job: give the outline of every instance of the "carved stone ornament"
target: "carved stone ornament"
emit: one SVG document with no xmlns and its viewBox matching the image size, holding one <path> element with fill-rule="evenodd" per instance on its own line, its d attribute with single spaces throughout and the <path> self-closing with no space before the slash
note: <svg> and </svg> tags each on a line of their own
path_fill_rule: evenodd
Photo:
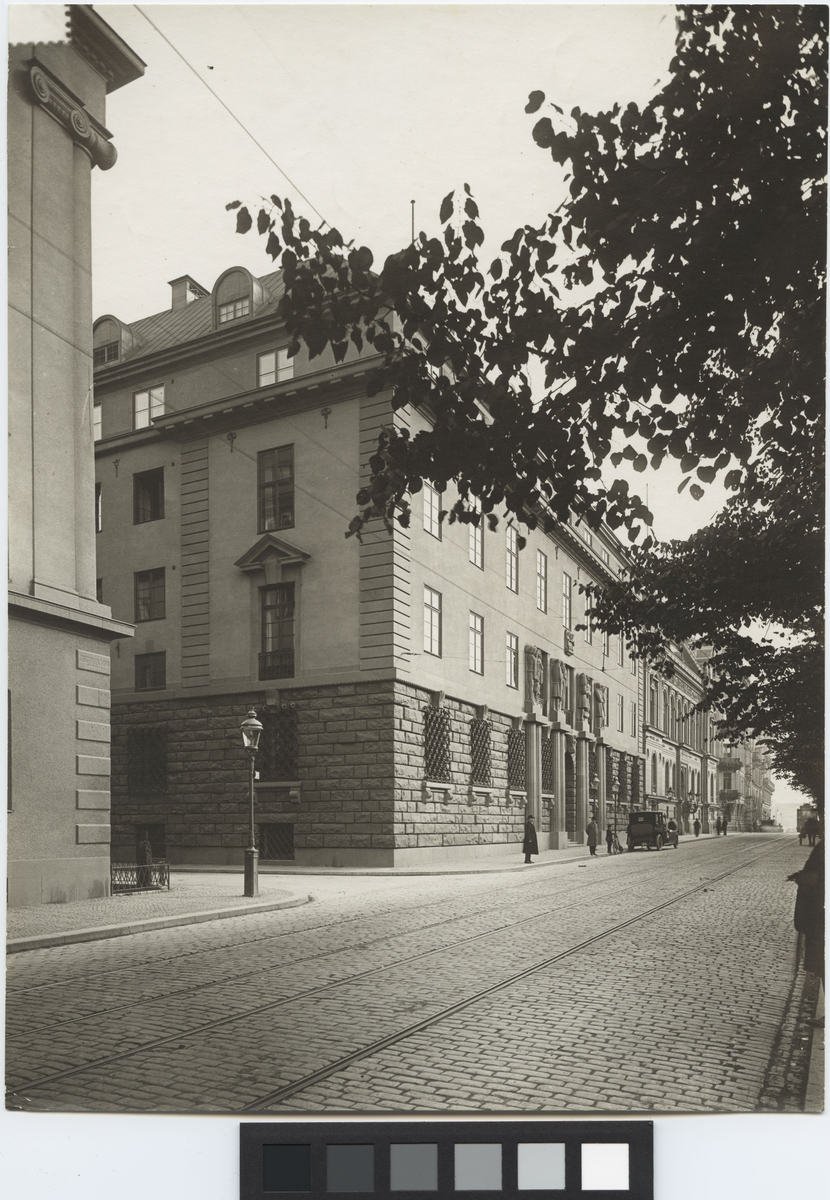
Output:
<svg viewBox="0 0 830 1200">
<path fill-rule="evenodd" d="M 595 704 L 595 720 L 596 732 L 601 734 L 603 729 L 608 724 L 607 709 L 607 700 L 608 702 L 607 690 L 603 684 L 596 684 L 594 696 Z"/>
<path fill-rule="evenodd" d="M 552 709 L 559 710 L 563 708 L 566 688 L 566 669 L 561 660 L 552 659 L 550 669 L 550 692 Z"/>
<path fill-rule="evenodd" d="M 30 84 L 36 101 L 50 116 L 68 132 L 72 138 L 89 156 L 93 164 L 104 170 L 110 169 L 116 162 L 117 151 L 109 139 L 108 130 L 88 114 L 80 100 L 65 88 L 44 68 L 36 64 L 30 66 L 29 75 Z"/>
<path fill-rule="evenodd" d="M 573 655 L 575 648 L 575 640 L 574 633 L 570 630 L 564 630 L 564 650 L 567 655 Z"/>
<path fill-rule="evenodd" d="M 593 686 L 591 678 L 585 674 L 578 675 L 578 684 L 577 709 L 578 719 L 590 723 L 592 706 Z"/>
<path fill-rule="evenodd" d="M 528 708 L 540 707 L 543 703 L 544 685 L 544 660 L 542 650 L 536 646 L 526 645 L 525 649 L 526 663 L 526 703 Z"/>
</svg>

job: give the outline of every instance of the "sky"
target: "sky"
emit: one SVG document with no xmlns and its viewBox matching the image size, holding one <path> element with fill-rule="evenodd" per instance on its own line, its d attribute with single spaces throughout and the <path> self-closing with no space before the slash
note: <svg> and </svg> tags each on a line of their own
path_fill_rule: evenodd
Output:
<svg viewBox="0 0 830 1200">
<path fill-rule="evenodd" d="M 238 263 L 261 275 L 273 267 L 255 233 L 239 236 L 225 205 L 234 199 L 252 203 L 277 192 L 318 223 L 321 216 L 349 239 L 370 246 L 378 263 L 409 241 L 413 199 L 417 229 L 437 234 L 441 199 L 467 182 L 481 207 L 487 259 L 520 224 L 540 224 L 565 196 L 562 170 L 531 139 L 535 117 L 524 113 L 528 93 L 538 88 L 564 109 L 602 110 L 615 104 L 644 103 L 665 83 L 674 46 L 674 10 L 670 6 L 498 5 L 362 5 L 97 5 L 97 10 L 147 63 L 146 76 L 109 96 L 106 118 L 120 157 L 112 171 L 93 173 L 93 272 L 95 316 L 110 312 L 129 322 L 169 307 L 169 280 L 187 273 L 208 289 L 225 268 Z M 684 537 L 710 521 L 726 494 L 715 484 L 699 502 L 675 490 L 684 477 L 671 462 L 658 473 L 628 476 L 653 509 L 658 537 Z M 204 85 L 208 84 L 250 133 L 249 137 Z"/>
</svg>

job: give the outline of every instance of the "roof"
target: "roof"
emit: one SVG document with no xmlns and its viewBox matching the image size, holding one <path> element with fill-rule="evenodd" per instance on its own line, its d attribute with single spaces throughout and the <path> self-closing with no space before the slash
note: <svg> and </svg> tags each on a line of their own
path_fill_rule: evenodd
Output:
<svg viewBox="0 0 830 1200">
<path fill-rule="evenodd" d="M 131 323 L 127 326 L 135 334 L 137 344 L 124 355 L 123 361 L 132 361 L 178 345 L 191 342 L 214 333 L 212 310 L 212 295 L 207 295 L 177 309 L 169 309 Z M 255 314 L 256 318 L 273 314 L 283 293 L 282 280 L 282 271 L 276 271 L 259 278 L 264 294 L 264 302 Z M 234 328 L 239 328 L 235 321 Z"/>
</svg>

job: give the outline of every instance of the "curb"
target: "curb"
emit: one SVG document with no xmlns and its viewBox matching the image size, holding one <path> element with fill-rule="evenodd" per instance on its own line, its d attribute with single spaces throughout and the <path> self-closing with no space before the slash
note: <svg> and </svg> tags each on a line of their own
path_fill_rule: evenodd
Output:
<svg viewBox="0 0 830 1200">
<path fill-rule="evenodd" d="M 126 924 L 102 926 L 9 940 L 6 949 L 7 954 L 11 954 L 78 943 L 100 940 L 181 926 L 302 906 L 312 901 L 313 896 L 304 897 L 218 909 L 193 912 L 132 922 Z"/>
</svg>

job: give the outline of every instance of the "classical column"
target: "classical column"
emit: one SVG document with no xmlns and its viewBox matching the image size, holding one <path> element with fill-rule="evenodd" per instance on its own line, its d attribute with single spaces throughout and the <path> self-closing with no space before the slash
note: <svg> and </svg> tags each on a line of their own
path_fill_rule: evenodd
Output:
<svg viewBox="0 0 830 1200">
<path fill-rule="evenodd" d="M 566 735 L 563 729 L 551 729 L 550 736 L 552 744 L 553 768 L 554 806 L 551 823 L 550 848 L 555 849 L 564 848 L 567 844 L 566 813 L 566 772 L 565 767 Z"/>
<path fill-rule="evenodd" d="M 541 826 L 542 788 L 541 740 L 541 724 L 530 715 L 525 721 L 526 743 L 525 783 L 527 795 L 527 810 L 533 817 L 538 830 Z"/>
<path fill-rule="evenodd" d="M 605 745 L 599 736 L 596 743 L 596 768 L 598 779 L 598 822 L 601 834 L 603 837 L 607 822 L 606 787 L 606 764 Z"/>
<path fill-rule="evenodd" d="M 585 830 L 589 819 L 589 744 L 592 739 L 592 735 L 581 731 L 576 738 L 576 753 L 575 757 L 576 777 L 576 794 L 577 828 L 575 832 L 575 840 L 583 844 L 586 840 Z"/>
</svg>

